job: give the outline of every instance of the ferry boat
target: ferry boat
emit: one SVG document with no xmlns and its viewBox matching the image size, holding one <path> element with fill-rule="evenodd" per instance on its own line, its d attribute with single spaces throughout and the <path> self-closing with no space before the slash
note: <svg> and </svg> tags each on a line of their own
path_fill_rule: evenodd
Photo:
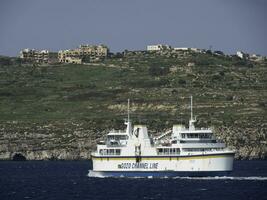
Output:
<svg viewBox="0 0 267 200">
<path fill-rule="evenodd" d="M 97 150 L 91 154 L 94 169 L 89 171 L 89 176 L 102 177 L 161 177 L 194 176 L 217 176 L 226 175 L 233 170 L 234 151 L 227 148 L 223 142 L 216 139 L 211 129 L 199 129 L 195 128 L 194 124 L 196 120 L 193 116 L 193 105 L 191 96 L 191 116 L 188 129 L 183 125 L 173 125 L 172 129 L 163 133 L 159 136 L 153 138 L 149 136 L 146 125 L 138 125 L 132 126 L 129 113 L 129 99 L 128 102 L 128 118 L 125 123 L 126 127 L 126 131 L 117 131 L 113 130 L 108 133 L 106 140 L 97 144 Z"/>
</svg>

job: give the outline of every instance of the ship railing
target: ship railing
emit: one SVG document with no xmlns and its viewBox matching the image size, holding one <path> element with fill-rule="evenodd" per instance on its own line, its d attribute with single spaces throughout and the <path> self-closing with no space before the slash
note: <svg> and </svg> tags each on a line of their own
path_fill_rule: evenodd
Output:
<svg viewBox="0 0 267 200">
<path fill-rule="evenodd" d="M 124 147 L 128 144 L 108 144 L 105 146 L 110 147 Z"/>
<path fill-rule="evenodd" d="M 180 153 L 176 152 L 178 153 L 156 153 L 159 155 L 180 155 Z"/>
<path fill-rule="evenodd" d="M 125 130 L 117 130 L 113 129 L 108 133 L 126 133 Z"/>
<path fill-rule="evenodd" d="M 111 156 L 117 156 L 122 154 L 120 153 L 102 153 L 98 154 L 101 155 L 108 156 L 106 155 Z"/>
<path fill-rule="evenodd" d="M 211 130 L 211 128 L 195 128 L 196 131 L 201 130 Z"/>
<path fill-rule="evenodd" d="M 182 148 L 182 152 L 189 154 L 187 155 L 199 154 L 197 153 L 207 154 L 213 152 L 228 152 L 229 150 L 230 149 L 220 148 L 188 148 L 184 149 L 186 148 Z"/>
<path fill-rule="evenodd" d="M 180 155 L 180 152 L 171 153 L 157 152 L 157 155 Z"/>
<path fill-rule="evenodd" d="M 192 138 L 182 138 L 184 139 L 180 139 L 179 138 L 178 143 L 191 143 L 189 142 L 193 143 L 202 142 L 200 141 L 208 143 L 210 140 L 210 144 L 211 142 L 212 144 L 211 139 L 206 139 Z"/>
</svg>

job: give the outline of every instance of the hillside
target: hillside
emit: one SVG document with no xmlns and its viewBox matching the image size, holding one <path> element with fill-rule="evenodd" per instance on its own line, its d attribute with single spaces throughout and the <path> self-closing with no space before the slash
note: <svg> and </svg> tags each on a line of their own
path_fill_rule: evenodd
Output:
<svg viewBox="0 0 267 200">
<path fill-rule="evenodd" d="M 267 152 L 266 146 L 267 142 L 266 130 L 267 126 L 267 62 L 256 63 L 233 57 L 189 52 L 171 53 L 128 52 L 124 55 L 117 55 L 102 62 L 83 65 L 49 65 L 39 66 L 35 64 L 23 64 L 15 59 L 0 57 L 0 159 L 11 159 L 15 153 L 21 153 L 28 159 L 82 159 L 89 158 L 90 152 L 95 146 L 96 140 L 101 138 L 111 128 L 124 129 L 123 120 L 126 116 L 127 98 L 131 99 L 131 107 L 133 122 L 147 124 L 152 135 L 171 128 L 173 123 L 182 123 L 186 124 L 189 117 L 189 96 L 193 94 L 195 105 L 194 111 L 198 120 L 197 124 L 202 127 L 211 126 L 216 130 L 216 134 L 231 147 L 237 150 L 236 158 L 266 158 Z"/>
</svg>

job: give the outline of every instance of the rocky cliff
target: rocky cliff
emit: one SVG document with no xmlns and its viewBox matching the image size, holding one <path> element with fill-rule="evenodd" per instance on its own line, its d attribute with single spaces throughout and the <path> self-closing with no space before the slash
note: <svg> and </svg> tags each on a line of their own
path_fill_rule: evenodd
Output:
<svg viewBox="0 0 267 200">
<path fill-rule="evenodd" d="M 15 156 L 20 155 L 24 156 L 28 160 L 56 160 L 58 159 L 69 160 L 90 159 L 90 153 L 96 148 L 96 141 L 103 139 L 105 134 L 108 132 L 108 128 L 104 125 L 98 129 L 93 121 L 75 122 L 71 121 L 63 123 L 61 122 L 51 122 L 44 124 L 39 124 L 35 123 L 27 124 L 15 121 L 12 121 L 1 125 L 1 130 L 0 134 L 1 138 L 0 145 L 0 159 L 8 160 L 15 159 Z M 236 150 L 236 159 L 265 159 L 267 154 L 266 131 L 266 124 L 258 124 L 258 128 L 252 127 L 242 128 L 236 125 L 213 127 L 214 130 L 218 138 L 222 139 L 231 148 Z M 159 134 L 159 131 L 150 126 L 149 128 L 150 134 Z M 110 124 L 109 120 L 105 124 Z M 116 127 L 120 129 L 124 127 Z"/>
</svg>

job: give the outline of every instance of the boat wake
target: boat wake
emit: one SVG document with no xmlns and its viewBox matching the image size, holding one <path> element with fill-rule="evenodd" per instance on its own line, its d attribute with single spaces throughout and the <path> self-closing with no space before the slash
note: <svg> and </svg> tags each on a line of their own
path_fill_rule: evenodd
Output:
<svg viewBox="0 0 267 200">
<path fill-rule="evenodd" d="M 89 170 L 88 177 L 101 178 L 106 178 L 109 177 L 101 174 L 101 173 L 93 171 L 94 170 Z"/>
<path fill-rule="evenodd" d="M 267 179 L 267 177 L 257 176 L 240 177 L 228 176 L 217 176 L 213 177 L 173 177 L 173 179 L 183 179 L 200 180 L 249 180 L 266 181 Z"/>
</svg>

